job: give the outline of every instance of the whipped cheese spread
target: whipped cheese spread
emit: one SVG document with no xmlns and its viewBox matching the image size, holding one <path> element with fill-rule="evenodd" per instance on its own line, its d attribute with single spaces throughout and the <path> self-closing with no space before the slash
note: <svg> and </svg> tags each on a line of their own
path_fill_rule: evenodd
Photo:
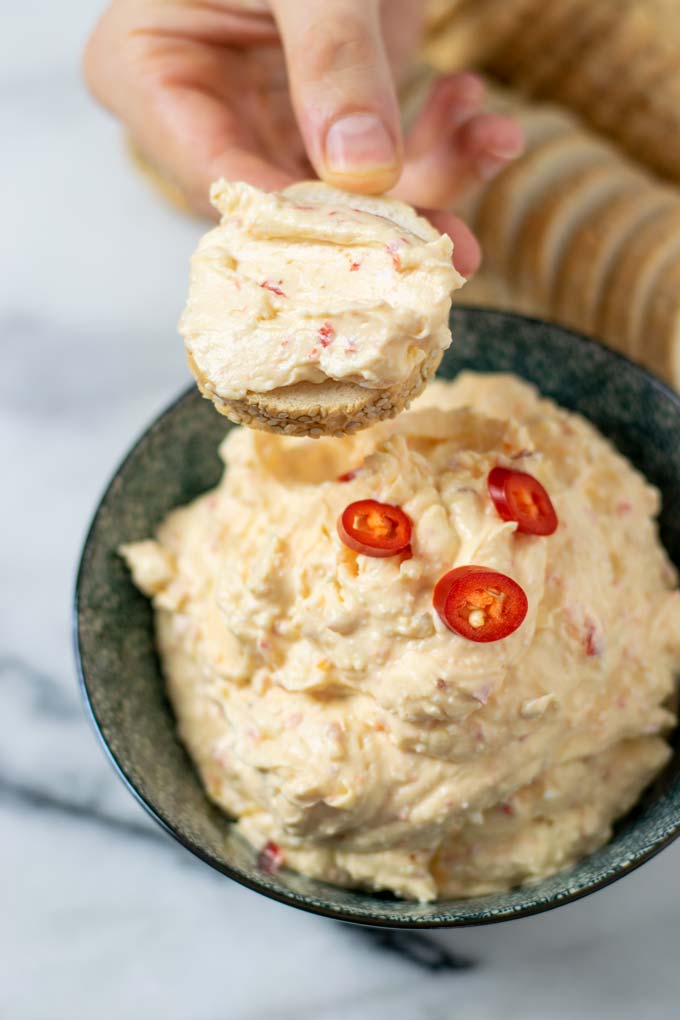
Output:
<svg viewBox="0 0 680 1020">
<path fill-rule="evenodd" d="M 232 428 L 220 449 L 227 469 L 217 488 L 167 516 L 154 538 L 123 547 L 136 584 L 153 599 L 160 653 L 180 732 L 211 798 L 234 818 L 245 837 L 258 849 L 268 846 L 286 866 L 339 885 L 383 889 L 420 900 L 485 893 L 541 878 L 570 865 L 609 839 L 613 820 L 628 810 L 670 755 L 665 736 L 675 721 L 669 706 L 680 661 L 680 602 L 675 573 L 657 537 L 658 492 L 585 420 L 554 405 L 513 376 L 463 374 L 453 383 L 433 382 L 407 413 L 345 439 L 298 439 Z M 522 624 L 503 640 L 477 643 L 449 630 L 432 606 L 433 588 L 448 570 L 468 564 L 483 565 L 515 580 L 529 604 Z M 346 547 L 335 524 L 349 503 L 370 498 L 402 509 L 412 523 L 410 555 L 372 557 Z M 499 465 L 531 474 L 548 492 L 560 524 L 549 537 L 519 533 L 515 522 L 502 519 L 488 494 L 487 474 Z M 383 258 L 368 247 L 360 257 Z"/>
<path fill-rule="evenodd" d="M 373 389 L 385 389 L 404 382 L 431 354 L 444 351 L 452 341 L 448 322 L 452 291 L 465 282 L 451 264 L 452 242 L 410 207 L 393 199 L 350 194 L 318 182 L 296 184 L 279 193 L 267 193 L 247 184 L 220 180 L 213 185 L 210 198 L 221 215 L 221 223 L 203 237 L 192 260 L 189 297 L 180 324 L 192 368 L 206 391 L 223 400 L 242 398 L 248 393 L 261 393 L 300 382 L 345 381 Z"/>
</svg>

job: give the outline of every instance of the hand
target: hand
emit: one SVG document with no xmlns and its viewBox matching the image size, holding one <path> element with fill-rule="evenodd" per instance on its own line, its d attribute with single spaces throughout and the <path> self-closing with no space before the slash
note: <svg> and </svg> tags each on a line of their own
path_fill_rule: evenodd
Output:
<svg viewBox="0 0 680 1020">
<path fill-rule="evenodd" d="M 178 184 L 196 210 L 212 213 L 208 200 L 209 184 L 220 176 L 249 182 L 265 189 L 279 189 L 294 181 L 315 176 L 348 190 L 372 193 L 389 192 L 422 209 L 454 242 L 456 267 L 467 277 L 479 266 L 479 246 L 467 227 L 447 209 L 481 179 L 488 178 L 522 150 L 521 128 L 508 118 L 479 112 L 483 96 L 482 83 L 470 73 L 442 77 L 434 86 L 410 133 L 402 139 L 395 82 L 402 77 L 420 37 L 422 0 L 134 0 L 114 0 L 93 33 L 85 53 L 85 74 L 93 95 L 121 119 L 149 160 Z"/>
</svg>

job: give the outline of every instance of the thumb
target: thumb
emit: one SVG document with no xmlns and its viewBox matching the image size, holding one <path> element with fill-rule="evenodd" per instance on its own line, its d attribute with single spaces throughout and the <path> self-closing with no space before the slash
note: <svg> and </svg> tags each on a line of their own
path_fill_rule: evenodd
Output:
<svg viewBox="0 0 680 1020">
<path fill-rule="evenodd" d="M 379 0 L 272 0 L 271 7 L 279 28 L 286 56 L 291 93 L 301 133 L 311 162 L 320 177 L 329 183 L 350 190 L 369 193 L 385 192 L 396 183 L 401 173 L 402 145 L 398 101 L 381 31 Z"/>
</svg>

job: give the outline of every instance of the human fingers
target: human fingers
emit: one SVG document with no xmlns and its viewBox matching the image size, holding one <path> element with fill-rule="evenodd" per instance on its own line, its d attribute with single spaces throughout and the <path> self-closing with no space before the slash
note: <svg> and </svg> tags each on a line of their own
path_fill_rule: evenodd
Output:
<svg viewBox="0 0 680 1020">
<path fill-rule="evenodd" d="M 428 205 L 439 208 L 449 208 L 498 172 L 512 159 L 521 153 L 524 143 L 521 127 L 512 118 L 480 111 L 484 93 L 481 81 L 472 74 L 447 76 L 435 85 L 407 139 L 406 158 L 402 177 L 394 191 L 395 195 L 414 204 Z"/>
<path fill-rule="evenodd" d="M 394 83 L 383 40 L 378 0 L 308 0 L 303 4 L 296 0 L 272 0 L 271 7 L 279 28 L 286 55 L 292 97 L 300 129 L 310 160 L 319 176 L 332 185 L 365 193 L 381 193 L 395 184 L 401 172 L 402 144 L 398 103 Z"/>
<path fill-rule="evenodd" d="M 211 181 L 221 176 L 246 181 L 268 190 L 284 187 L 295 178 L 266 155 L 244 118 L 237 116 L 228 101 L 234 85 L 229 79 L 230 67 L 224 53 L 202 38 L 210 38 L 210 26 L 200 26 L 200 11 L 184 24 L 185 10 L 152 2 L 144 4 L 112 4 L 94 31 L 85 53 L 85 75 L 93 95 L 121 120 L 145 156 L 156 168 L 180 187 L 192 205 L 203 213 L 211 213 L 208 196 Z"/>
</svg>

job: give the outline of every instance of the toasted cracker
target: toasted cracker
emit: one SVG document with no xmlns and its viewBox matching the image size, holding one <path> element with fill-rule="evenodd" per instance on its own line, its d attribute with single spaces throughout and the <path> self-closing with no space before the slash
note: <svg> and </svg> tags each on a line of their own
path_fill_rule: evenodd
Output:
<svg viewBox="0 0 680 1020">
<path fill-rule="evenodd" d="M 557 3 L 542 3 L 532 12 L 531 23 L 526 25 L 521 33 L 522 39 L 512 40 L 516 53 L 509 79 L 521 88 L 525 95 L 541 95 L 540 84 L 546 74 L 557 78 L 563 64 L 568 64 L 575 49 L 579 49 L 591 32 L 595 5 L 586 0 L 561 0 Z"/>
<path fill-rule="evenodd" d="M 666 259 L 658 268 L 650 284 L 647 300 L 637 325 L 637 334 L 634 340 L 641 362 L 674 386 L 680 388 L 680 248 L 676 248 L 667 254 Z"/>
<path fill-rule="evenodd" d="M 424 58 L 439 71 L 445 73 L 478 65 L 495 53 L 503 54 L 507 52 L 507 41 L 510 36 L 515 36 L 524 19 L 540 0 L 438 0 L 430 0 L 428 7 L 427 29 L 423 49 Z"/>
<path fill-rule="evenodd" d="M 524 133 L 527 150 L 532 150 L 542 143 L 573 131 L 576 127 L 575 119 L 565 110 L 550 104 L 525 105 L 509 112 L 521 125 Z"/>
<path fill-rule="evenodd" d="M 545 191 L 564 175 L 567 169 L 592 164 L 601 159 L 605 145 L 587 134 L 574 131 L 551 138 L 506 167 L 488 187 L 480 204 L 475 224 L 487 260 L 500 275 L 508 275 L 510 263 L 514 255 L 514 240 L 526 214 L 526 210 L 539 194 Z"/>
<path fill-rule="evenodd" d="M 548 9 L 559 5 L 547 3 L 542 0 L 531 0 L 524 4 L 519 22 L 514 24 L 509 44 L 493 53 L 490 64 L 492 69 L 501 79 L 512 82 L 516 81 L 518 72 L 527 60 L 531 60 L 537 49 L 537 45 L 545 28 L 546 13 L 549 19 L 552 12 Z M 514 0 L 505 0 L 504 7 L 511 11 L 514 5 Z"/>
<path fill-rule="evenodd" d="M 248 392 L 243 398 L 233 399 L 220 398 L 200 372 L 193 358 L 188 354 L 189 365 L 202 394 L 213 402 L 217 410 L 234 422 L 257 429 L 294 436 L 338 436 L 358 431 L 380 420 L 394 417 L 406 408 L 423 390 L 438 368 L 442 355 L 442 351 L 434 351 L 416 366 L 405 380 L 388 388 L 370 389 L 354 383 L 329 380 L 322 383 L 302 382 L 260 393 Z"/>
<path fill-rule="evenodd" d="M 665 176 L 680 182 L 680 95 L 675 105 L 671 108 L 659 102 L 645 110 L 639 110 L 630 120 L 622 134 L 621 140 L 625 147 Z"/>
<path fill-rule="evenodd" d="M 669 246 L 677 244 L 680 237 L 680 200 L 670 192 L 668 202 L 660 207 L 656 214 L 646 221 L 624 247 L 606 280 L 602 304 L 598 313 L 596 326 L 598 334 L 606 338 L 613 337 L 619 338 L 617 346 L 632 357 L 640 357 L 637 340 L 639 321 L 652 285 L 655 273 L 666 257 Z"/>
<path fill-rule="evenodd" d="M 631 179 L 628 185 L 621 190 L 613 189 L 609 197 L 605 198 L 599 208 L 590 212 L 587 218 L 576 226 L 564 247 L 556 269 L 553 289 L 547 302 L 557 321 L 588 334 L 596 333 L 596 314 L 608 276 L 623 247 L 648 218 L 653 215 L 668 200 L 664 190 Z M 611 338 L 615 347 L 617 338 Z"/>
<path fill-rule="evenodd" d="M 564 103 L 585 118 L 592 126 L 615 138 L 631 154 L 671 179 L 680 180 L 680 70 L 676 57 L 680 43 L 680 5 L 674 0 L 564 0 L 538 5 L 506 42 L 505 52 L 494 52 L 486 62 L 487 68 L 528 95 L 541 96 Z"/>
<path fill-rule="evenodd" d="M 587 44 L 598 24 L 594 17 L 597 13 L 597 5 L 579 0 L 576 4 L 567 2 L 546 4 L 539 17 L 542 27 L 541 37 L 536 40 L 531 52 L 517 71 L 514 79 L 525 95 L 537 97 L 550 96 L 561 78 L 568 72 L 577 56 Z"/>
<path fill-rule="evenodd" d="M 515 255 L 511 269 L 511 281 L 522 293 L 529 292 L 542 304 L 547 303 L 552 291 L 561 252 L 576 225 L 584 220 L 611 191 L 623 187 L 630 179 L 643 179 L 624 164 L 620 164 L 612 154 L 603 152 L 601 160 L 569 172 L 529 209 L 516 238 Z"/>
</svg>

